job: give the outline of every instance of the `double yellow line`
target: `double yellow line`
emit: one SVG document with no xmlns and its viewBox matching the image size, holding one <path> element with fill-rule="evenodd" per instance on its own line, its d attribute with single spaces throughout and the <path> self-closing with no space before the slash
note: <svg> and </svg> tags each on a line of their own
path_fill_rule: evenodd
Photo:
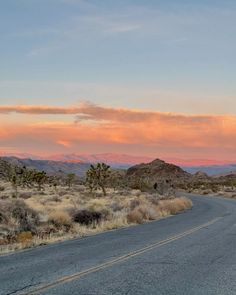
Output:
<svg viewBox="0 0 236 295">
<path fill-rule="evenodd" d="M 142 248 L 138 250 L 133 251 L 129 253 L 106 262 L 94 267 L 89 268 L 89 269 L 72 274 L 73 275 L 64 276 L 54 281 L 44 285 L 40 285 L 32 290 L 27 292 L 18 292 L 14 294 L 21 295 L 30 295 L 39 294 L 49 289 L 57 287 L 59 285 L 73 281 L 85 276 L 99 271 L 110 267 L 121 262 L 123 262 L 129 259 L 143 254 L 144 253 L 170 243 L 177 240 L 189 235 L 197 231 L 213 224 L 223 217 L 219 217 L 212 220 L 197 227 L 195 227 L 182 233 L 163 240 Z"/>
</svg>

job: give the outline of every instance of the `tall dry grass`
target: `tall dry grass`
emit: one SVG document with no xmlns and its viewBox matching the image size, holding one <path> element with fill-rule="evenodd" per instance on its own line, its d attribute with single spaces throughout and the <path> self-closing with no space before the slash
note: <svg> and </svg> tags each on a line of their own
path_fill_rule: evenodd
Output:
<svg viewBox="0 0 236 295">
<path fill-rule="evenodd" d="M 64 187 L 58 187 L 56 191 L 53 187 L 45 186 L 44 192 L 39 193 L 34 189 L 20 189 L 18 196 L 22 196 L 17 200 L 12 197 L 11 187 L 5 183 L 0 183 L 0 186 L 5 188 L 0 189 L 0 252 L 6 252 L 33 246 L 71 238 L 94 234 L 102 231 L 115 229 L 128 226 L 131 224 L 140 224 L 147 221 L 156 220 L 166 216 L 176 214 L 192 207 L 192 201 L 184 197 L 164 200 L 160 200 L 160 196 L 144 193 L 138 190 L 115 190 L 109 189 L 106 197 L 99 194 L 95 195 L 88 192 L 84 186 L 75 186 L 70 190 Z M 19 221 L 13 213 L 12 209 L 15 205 L 19 200 L 24 213 L 29 219 L 25 221 L 27 226 L 24 228 L 19 227 Z M 88 220 L 87 224 L 80 224 L 80 218 L 73 219 L 79 216 L 81 211 L 86 212 Z M 12 235 L 12 238 L 8 239 L 9 231 Z M 33 219 L 37 217 L 37 222 Z"/>
<path fill-rule="evenodd" d="M 154 220 L 179 213 L 191 208 L 193 205 L 191 200 L 185 197 L 179 197 L 181 198 L 176 198 L 168 200 L 161 200 L 156 203 L 158 204 L 153 204 L 145 200 L 140 202 L 140 199 L 137 203 L 138 205 L 128 213 L 127 218 L 129 223 L 142 223 L 145 221 L 150 220 Z"/>
</svg>

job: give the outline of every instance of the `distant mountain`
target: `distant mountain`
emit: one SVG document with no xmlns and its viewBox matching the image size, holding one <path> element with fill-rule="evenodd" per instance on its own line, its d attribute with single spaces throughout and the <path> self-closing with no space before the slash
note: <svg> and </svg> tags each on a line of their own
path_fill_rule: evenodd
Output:
<svg viewBox="0 0 236 295">
<path fill-rule="evenodd" d="M 225 175 L 230 174 L 234 174 L 236 170 L 236 164 L 228 164 L 226 165 L 214 165 L 204 166 L 206 165 L 200 166 L 181 166 L 181 168 L 188 172 L 192 174 L 194 174 L 199 171 L 206 173 L 211 176 L 216 175 L 221 175 L 221 174 Z"/>
<path fill-rule="evenodd" d="M 218 174 L 213 175 L 213 177 L 227 177 L 225 178 L 230 177 L 231 177 L 235 178 L 236 176 L 236 170 L 228 172 L 226 172 Z"/>
<path fill-rule="evenodd" d="M 96 163 L 100 162 L 104 162 L 116 168 L 127 168 L 133 165 L 138 163 L 147 162 L 153 160 L 152 158 L 148 157 L 137 156 L 133 156 L 125 154 L 105 153 L 101 154 L 90 154 L 84 155 L 76 154 L 58 155 L 50 156 L 49 159 L 52 160 L 58 161 L 73 162 Z"/>
<path fill-rule="evenodd" d="M 202 166 L 223 165 L 229 165 L 233 163 L 229 161 L 214 160 L 210 159 L 191 159 L 167 158 L 169 159 L 165 159 L 170 163 L 174 163 L 176 165 L 186 167 L 198 166 Z"/>
<path fill-rule="evenodd" d="M 45 158 L 32 154 L 26 153 L 9 153 L 1 151 L 0 152 L 0 157 L 13 157 L 21 159 L 28 159 L 41 160 L 45 160 Z"/>
<path fill-rule="evenodd" d="M 17 166 L 25 166 L 30 169 L 34 169 L 47 172 L 49 174 L 55 174 L 59 172 L 66 173 L 64 174 L 73 173 L 80 177 L 84 177 L 86 173 L 90 166 L 90 164 L 88 163 L 72 163 L 56 161 L 44 160 L 22 159 L 20 159 L 16 157 L 2 157 L 2 159 L 6 160 L 13 164 Z"/>
<path fill-rule="evenodd" d="M 144 162 L 148 162 L 154 159 L 143 156 L 135 156 L 124 154 L 109 153 L 97 154 L 63 154 L 51 155 L 43 157 L 38 156 L 30 154 L 16 153 L 18 154 L 6 153 L 1 153 L 0 156 L 7 157 L 15 157 L 21 159 L 44 160 L 46 160 L 73 163 L 93 163 L 104 162 L 109 165 L 115 168 L 125 169 L 133 165 Z"/>
</svg>

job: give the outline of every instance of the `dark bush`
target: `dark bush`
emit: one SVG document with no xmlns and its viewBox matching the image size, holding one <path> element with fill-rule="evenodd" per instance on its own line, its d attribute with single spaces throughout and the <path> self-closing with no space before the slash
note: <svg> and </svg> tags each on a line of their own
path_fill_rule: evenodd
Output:
<svg viewBox="0 0 236 295">
<path fill-rule="evenodd" d="M 26 199 L 28 199 L 32 197 L 32 193 L 30 192 L 23 192 L 19 193 L 19 198 Z"/>
<path fill-rule="evenodd" d="M 99 212 L 95 211 L 84 210 L 80 210 L 75 213 L 74 214 L 73 218 L 74 222 L 76 222 L 85 225 L 89 225 L 95 222 L 99 222 L 101 220 L 102 216 L 103 215 Z"/>
<path fill-rule="evenodd" d="M 0 186 L 0 192 L 1 192 L 5 190 L 5 187 L 4 186 Z"/>
<path fill-rule="evenodd" d="M 0 196 L 0 200 L 5 200 L 9 199 L 9 195 L 4 194 Z"/>
</svg>

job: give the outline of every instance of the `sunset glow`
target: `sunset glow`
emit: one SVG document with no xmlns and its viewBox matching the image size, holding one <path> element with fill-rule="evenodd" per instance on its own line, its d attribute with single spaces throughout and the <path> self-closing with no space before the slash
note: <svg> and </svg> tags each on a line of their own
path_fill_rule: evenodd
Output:
<svg viewBox="0 0 236 295">
<path fill-rule="evenodd" d="M 119 109 L 94 105 L 90 103 L 83 103 L 76 107 L 33 106 L 27 105 L 13 106 L 0 106 L 0 112 L 5 114 L 5 118 L 12 117 L 14 124 L 2 120 L 2 124 L 0 128 L 0 137 L 1 145 L 7 149 L 23 153 L 29 153 L 44 156 L 48 154 L 65 153 L 75 153 L 118 152 L 155 157 L 173 157 L 185 159 L 215 159 L 217 162 L 236 158 L 235 146 L 236 142 L 236 117 L 231 115 L 186 115 L 174 113 L 167 113 L 125 109 Z M 33 114 L 38 114 L 37 119 L 33 119 L 30 123 L 24 122 L 24 118 Z M 17 113 L 21 113 L 17 123 L 14 118 Z M 56 120 L 48 119 L 49 115 L 54 115 Z M 69 115 L 70 121 L 63 119 Z"/>
<path fill-rule="evenodd" d="M 122 0 L 117 1 L 79 0 L 3 1 L 0 10 L 0 23 L 4 30 L 1 34 L 0 65 L 0 154 L 26 154 L 46 157 L 57 154 L 81 154 L 114 153 L 168 159 L 177 163 L 232 163 L 236 161 L 236 113 L 235 52 L 236 48 L 235 33 L 236 6 L 234 1 L 155 1 L 151 0 L 145 1 Z"/>
</svg>

